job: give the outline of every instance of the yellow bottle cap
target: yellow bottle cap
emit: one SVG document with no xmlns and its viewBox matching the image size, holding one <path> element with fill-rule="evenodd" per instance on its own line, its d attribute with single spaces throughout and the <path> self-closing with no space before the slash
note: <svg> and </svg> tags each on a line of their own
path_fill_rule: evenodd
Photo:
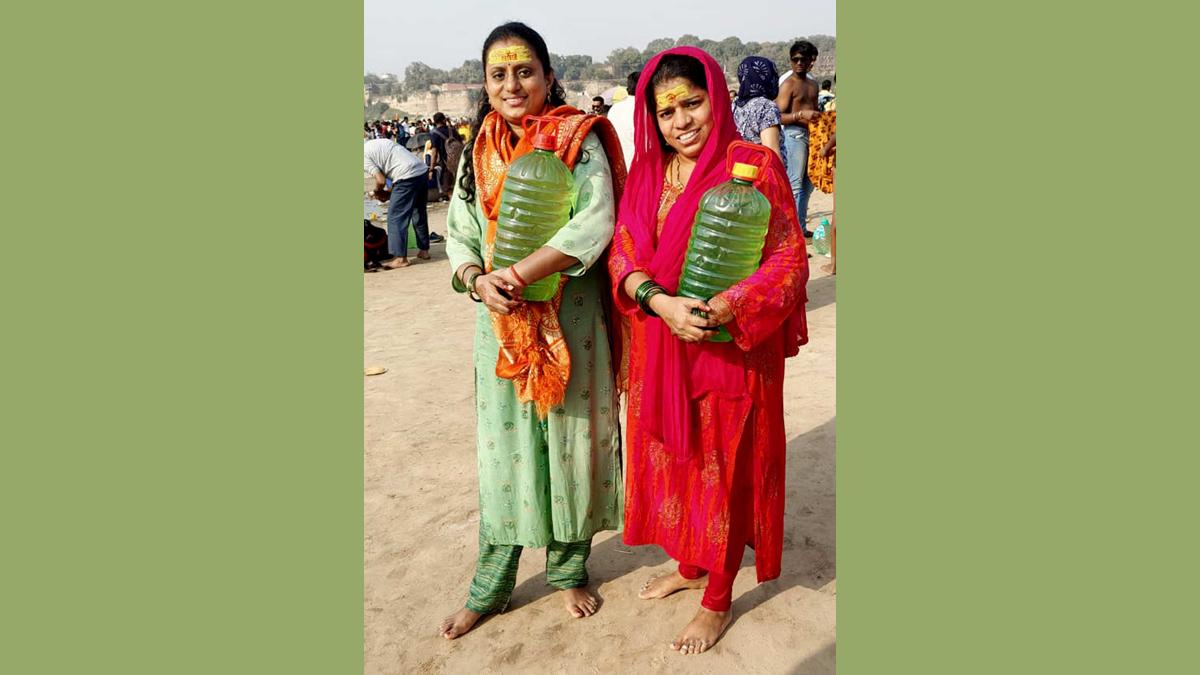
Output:
<svg viewBox="0 0 1200 675">
<path fill-rule="evenodd" d="M 759 173 L 758 167 L 749 164 L 741 163 L 735 163 L 731 173 L 733 177 L 751 181 L 755 180 Z"/>
</svg>

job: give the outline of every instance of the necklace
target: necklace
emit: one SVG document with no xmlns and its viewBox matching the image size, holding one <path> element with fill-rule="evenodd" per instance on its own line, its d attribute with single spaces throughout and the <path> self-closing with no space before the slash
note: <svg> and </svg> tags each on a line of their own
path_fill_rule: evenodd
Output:
<svg viewBox="0 0 1200 675">
<path fill-rule="evenodd" d="M 685 187 L 681 177 L 681 162 L 679 162 L 679 155 L 675 154 L 670 161 L 666 171 L 667 181 L 672 188 L 676 190 L 681 190 Z"/>
<path fill-rule="evenodd" d="M 669 201 L 673 201 L 674 197 L 681 193 L 683 189 L 680 178 L 679 170 L 678 155 L 674 154 L 665 169 L 664 174 L 666 185 L 661 193 L 658 208 L 658 220 L 661 224 L 663 216 L 663 210 Z"/>
</svg>

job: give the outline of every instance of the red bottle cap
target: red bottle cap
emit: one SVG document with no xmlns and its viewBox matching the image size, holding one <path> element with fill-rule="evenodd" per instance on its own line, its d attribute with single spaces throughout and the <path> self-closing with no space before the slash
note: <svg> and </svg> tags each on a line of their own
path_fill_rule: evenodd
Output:
<svg viewBox="0 0 1200 675">
<path fill-rule="evenodd" d="M 530 116 L 525 118 L 521 124 L 528 134 L 530 121 L 534 123 L 532 143 L 536 149 L 555 151 L 557 147 L 557 135 L 559 119 L 555 117 L 545 116 Z"/>
</svg>

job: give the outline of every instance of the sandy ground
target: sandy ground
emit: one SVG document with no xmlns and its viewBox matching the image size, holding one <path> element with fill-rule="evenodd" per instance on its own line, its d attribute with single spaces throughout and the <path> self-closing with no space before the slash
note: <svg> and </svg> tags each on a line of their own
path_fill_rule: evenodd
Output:
<svg viewBox="0 0 1200 675">
<path fill-rule="evenodd" d="M 695 613 L 702 592 L 684 591 L 662 600 L 642 601 L 635 596 L 646 577 L 672 570 L 672 564 L 658 547 L 626 547 L 617 532 L 597 534 L 589 564 L 592 586 L 604 604 L 594 617 L 572 619 L 545 580 L 544 549 L 524 550 L 512 603 L 504 614 L 486 618 L 470 634 L 451 642 L 435 634 L 440 619 L 463 605 L 476 558 L 478 516 L 470 355 L 474 307 L 466 296 L 453 293 L 443 244 L 432 245 L 432 261 L 418 261 L 410 268 L 364 275 L 365 366 L 384 366 L 388 373 L 365 378 L 365 673 L 399 674 L 431 672 L 466 673 L 834 673 L 835 654 L 835 280 L 819 269 L 828 259 L 814 255 L 809 290 L 810 343 L 786 363 L 785 398 L 788 479 L 782 577 L 757 585 L 749 549 L 734 588 L 734 621 L 715 648 L 702 655 L 682 656 L 666 646 Z M 816 191 L 809 210 L 813 225 L 831 210 L 832 198 Z M 431 229 L 445 236 L 445 204 L 430 206 Z"/>
</svg>

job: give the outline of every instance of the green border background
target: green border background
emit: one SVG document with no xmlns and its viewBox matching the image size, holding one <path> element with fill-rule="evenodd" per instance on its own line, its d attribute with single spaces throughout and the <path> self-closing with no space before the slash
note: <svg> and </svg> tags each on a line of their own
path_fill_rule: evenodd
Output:
<svg viewBox="0 0 1200 675">
<path fill-rule="evenodd" d="M 3 247 L 5 415 L 0 490 L 5 566 L 0 672 L 353 673 L 362 669 L 362 326 L 357 231 L 345 226 L 358 212 L 362 7 L 219 1 L 202 5 L 120 2 L 9 7 L 0 48 L 6 84 Z M 841 3 L 839 24 L 841 136 L 839 167 L 839 672 L 844 673 L 1151 673 L 1187 671 L 1196 598 L 1194 409 L 1195 336 L 1191 78 L 1170 68 L 1194 63 L 1193 17 L 1160 15 L 1156 5 L 922 3 Z"/>
<path fill-rule="evenodd" d="M 4 271 L 6 405 L 2 483 L 4 520 L 3 673 L 354 673 L 362 670 L 362 284 L 356 223 L 361 196 L 362 6 L 356 3 L 314 6 L 273 0 L 251 3 L 219 0 L 205 3 L 75 2 L 7 7 L 1 46 L 6 77 Z"/>
<path fill-rule="evenodd" d="M 839 3 L 838 324 L 838 673 L 1168 673 L 1195 669 L 1196 532 L 1195 382 L 1195 187 L 1192 77 L 1195 13 L 1163 14 L 1164 3 L 922 2 Z"/>
</svg>

